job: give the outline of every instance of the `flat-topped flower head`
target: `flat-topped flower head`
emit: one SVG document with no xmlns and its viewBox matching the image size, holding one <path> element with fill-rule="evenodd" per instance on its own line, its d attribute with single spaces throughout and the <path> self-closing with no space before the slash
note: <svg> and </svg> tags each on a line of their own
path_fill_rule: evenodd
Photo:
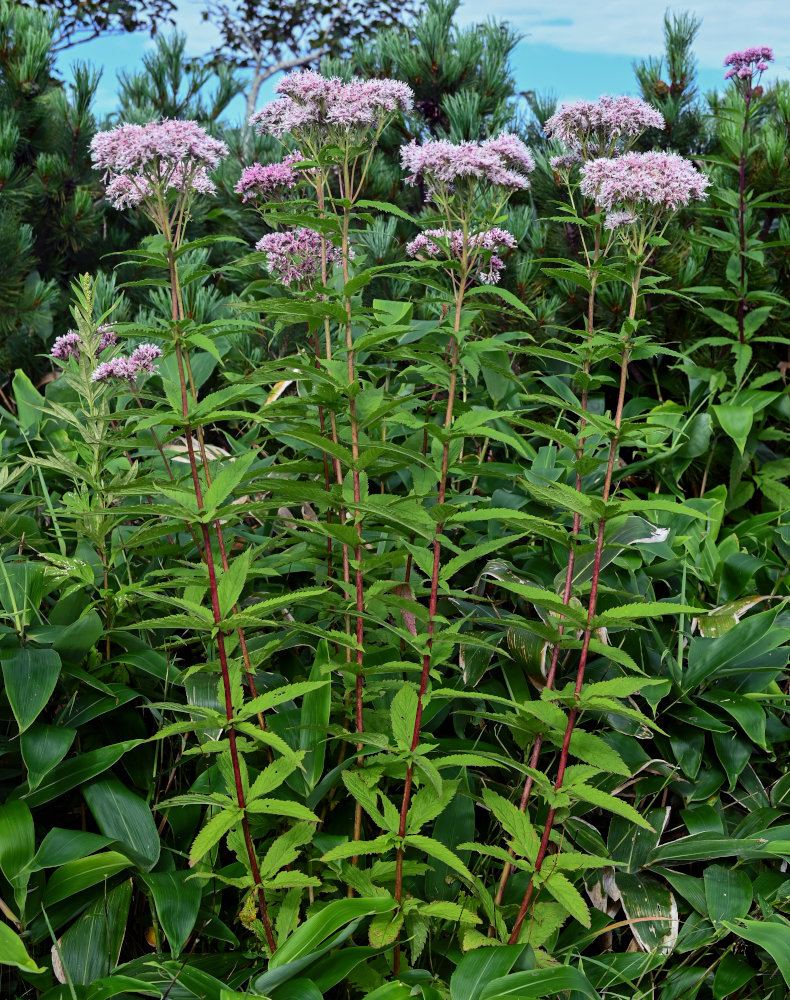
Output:
<svg viewBox="0 0 790 1000">
<path fill-rule="evenodd" d="M 153 344 L 148 343 L 139 345 L 130 356 L 122 355 L 101 363 L 96 367 L 91 376 L 92 382 L 100 382 L 123 381 L 133 384 L 142 374 L 153 375 L 158 373 L 158 369 L 154 362 L 163 355 L 160 348 Z"/>
<path fill-rule="evenodd" d="M 65 362 L 69 357 L 73 357 L 78 361 L 83 345 L 82 338 L 76 331 L 70 330 L 65 334 L 60 336 L 56 339 L 50 352 L 52 357 Z"/>
<path fill-rule="evenodd" d="M 401 148 L 402 167 L 408 172 L 406 183 L 415 185 L 422 176 L 434 190 L 468 180 L 499 187 L 511 191 L 529 188 L 528 175 L 535 165 L 531 152 L 517 136 L 511 133 L 503 133 L 498 137 L 481 142 L 467 141 L 456 144 L 444 139 L 434 140 L 418 145 L 415 140 Z"/>
<path fill-rule="evenodd" d="M 638 215 L 643 206 L 665 211 L 673 211 L 691 201 L 704 199 L 709 180 L 686 159 L 675 153 L 662 152 L 632 153 L 613 158 L 599 158 L 588 162 L 582 167 L 581 192 L 594 200 L 597 206 L 609 212 L 614 208 L 631 210 Z"/>
<path fill-rule="evenodd" d="M 582 162 L 581 154 L 576 151 L 572 151 L 552 156 L 549 160 L 549 165 L 552 171 L 557 174 L 568 174 L 577 165 Z"/>
<path fill-rule="evenodd" d="M 322 243 L 321 234 L 311 229 L 300 228 L 292 231 L 276 232 L 265 235 L 256 245 L 256 249 L 265 253 L 267 269 L 271 275 L 288 287 L 307 288 L 321 278 L 321 253 Z M 342 259 L 342 252 L 327 241 L 326 245 L 326 258 L 328 265 Z M 350 257 L 355 256 L 351 250 Z"/>
<path fill-rule="evenodd" d="M 267 104 L 250 118 L 250 122 L 259 132 L 271 134 L 279 138 L 288 132 L 301 140 L 313 135 L 320 138 L 328 136 L 338 139 L 353 133 L 353 137 L 358 139 L 360 134 L 378 128 L 395 114 L 408 112 L 413 106 L 413 93 L 406 83 L 389 79 L 352 80 L 345 82 L 338 78 L 327 78 L 310 70 L 292 72 L 277 84 L 278 99 Z"/>
<path fill-rule="evenodd" d="M 213 171 L 229 151 L 225 143 L 209 135 L 197 122 L 172 119 L 163 119 L 143 124 L 123 124 L 112 130 L 99 133 L 91 141 L 91 150 L 94 167 L 115 173 L 137 173 L 152 164 L 188 164 L 190 169 L 205 168 Z"/>
<path fill-rule="evenodd" d="M 774 60 L 774 54 L 772 48 L 768 46 L 760 46 L 730 53 L 724 60 L 724 66 L 728 68 L 724 76 L 725 81 L 732 79 L 739 88 L 751 91 L 762 73 L 769 68 L 769 63 Z"/>
<path fill-rule="evenodd" d="M 52 357 L 63 362 L 67 361 L 72 356 L 78 362 L 85 345 L 83 339 L 77 331 L 69 330 L 66 334 L 59 336 L 54 342 L 50 353 Z M 97 328 L 96 332 L 95 353 L 99 354 L 116 344 L 117 338 L 117 332 L 106 324 Z"/>
<path fill-rule="evenodd" d="M 467 235 L 467 253 L 474 267 L 474 278 L 485 284 L 497 284 L 505 265 L 498 252 L 503 248 L 514 249 L 518 244 L 512 234 L 498 227 Z M 442 228 L 424 231 L 407 245 L 407 252 L 410 256 L 426 259 L 462 259 L 464 235 L 462 229 L 451 230 Z"/>
<path fill-rule="evenodd" d="M 579 100 L 563 106 L 545 122 L 544 131 L 549 138 L 557 139 L 573 150 L 580 151 L 586 159 L 593 155 L 606 155 L 612 153 L 620 146 L 628 146 L 649 128 L 665 129 L 665 121 L 660 112 L 641 99 L 627 96 L 603 96 L 596 101 Z"/>
<path fill-rule="evenodd" d="M 299 179 L 299 171 L 293 170 L 293 164 L 303 158 L 297 154 L 291 154 L 281 161 L 265 165 L 256 162 L 242 171 L 241 177 L 235 188 L 236 193 L 241 195 L 244 203 L 256 200 L 264 200 L 279 192 L 295 187 Z"/>
<path fill-rule="evenodd" d="M 136 370 L 137 374 L 144 373 L 150 375 L 156 374 L 158 370 L 154 363 L 158 359 L 162 357 L 162 351 L 158 346 L 150 343 L 143 343 L 136 348 L 132 353 L 129 359 L 130 363 Z"/>
<path fill-rule="evenodd" d="M 91 144 L 93 165 L 104 172 L 107 199 L 118 210 L 143 205 L 160 230 L 166 226 L 165 212 L 156 199 L 163 200 L 167 192 L 176 192 L 180 204 L 195 194 L 213 194 L 216 190 L 209 174 L 229 152 L 225 143 L 212 137 L 194 121 L 165 119 L 144 124 L 123 124 L 112 130 L 96 134 Z"/>
</svg>

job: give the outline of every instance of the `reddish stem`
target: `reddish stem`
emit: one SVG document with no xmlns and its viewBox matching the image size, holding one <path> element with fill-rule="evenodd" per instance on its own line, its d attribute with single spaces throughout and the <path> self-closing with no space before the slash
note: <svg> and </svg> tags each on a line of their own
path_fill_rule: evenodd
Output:
<svg viewBox="0 0 790 1000">
<path fill-rule="evenodd" d="M 233 709 L 229 670 L 224 633 L 218 630 L 217 643 L 224 693 L 230 755 L 234 777 L 237 804 L 242 813 L 241 825 L 245 844 L 267 942 L 272 953 L 277 950 L 264 893 L 261 884 L 260 872 L 245 810 L 246 806 L 233 718 Z M 175 350 L 181 390 L 182 415 L 185 422 L 187 451 L 198 510 L 203 509 L 203 497 L 189 419 L 189 407 L 183 355 L 177 333 L 175 344 Z M 214 557 L 207 524 L 203 523 L 201 527 L 205 561 L 208 571 L 213 615 L 216 625 L 222 621 Z M 170 269 L 173 319 L 177 324 L 179 318 L 176 266 L 173 251 L 169 248 L 168 261 Z"/>
<path fill-rule="evenodd" d="M 591 625 L 596 609 L 606 519 L 603 517 L 599 520 L 587 618 L 588 627 L 585 629 L 574 691 L 574 697 L 577 703 L 583 684 L 592 632 Z M 623 346 L 621 359 L 619 389 L 614 422 L 615 430 L 610 446 L 603 491 L 604 504 L 609 499 L 623 413 L 630 347 L 626 340 Z M 562 745 L 554 788 L 556 793 L 561 790 L 568 761 L 570 742 L 578 715 L 578 708 L 575 704 L 569 714 Z M 509 941 L 510 945 L 517 943 L 525 916 L 534 891 L 534 876 L 527 886 Z M 556 811 L 552 806 L 548 812 L 533 872 L 539 874 L 545 857 Z M 629 319 L 634 320 L 642 265 L 638 265 L 632 283 Z"/>
<path fill-rule="evenodd" d="M 436 611 L 438 603 L 438 586 L 441 557 L 441 539 L 444 523 L 436 523 L 433 544 L 433 555 L 426 650 L 423 656 L 422 671 L 411 748 L 413 753 L 419 745 L 424 700 L 429 677 Z M 459 357 L 458 335 L 460 328 L 461 314 L 466 281 L 466 254 L 464 253 L 462 277 L 457 290 L 454 324 L 450 348 L 450 378 L 444 424 L 445 433 L 449 431 L 453 418 Z M 402 899 L 402 877 L 404 853 L 402 843 L 405 832 L 413 780 L 413 763 L 407 769 L 400 813 L 398 837 L 402 840 L 396 854 L 395 899 L 399 905 Z M 440 477 L 437 500 L 439 505 L 444 504 L 448 475 L 450 441 L 446 439 L 443 446 Z M 394 955 L 394 973 L 398 974 L 400 967 L 400 945 L 398 940 Z"/>
<path fill-rule="evenodd" d="M 569 550 L 563 596 L 563 603 L 566 607 L 570 600 L 575 562 L 575 553 L 574 542 L 580 533 L 581 517 L 576 512 L 573 518 L 572 537 Z M 590 286 L 588 297 L 586 324 L 588 345 L 594 330 L 594 312 L 597 277 L 594 267 L 589 267 Z M 546 689 L 553 689 L 561 648 L 561 641 L 565 626 L 561 623 L 558 628 L 558 639 L 553 648 L 549 669 L 546 680 Z M 585 415 L 588 404 L 587 384 L 585 379 L 580 402 L 582 412 L 579 421 L 579 438 L 576 456 L 578 463 L 582 458 L 585 440 L 582 436 L 586 423 Z M 503 869 L 495 898 L 495 906 L 500 906 L 513 867 L 508 861 Z M 525 813 L 534 784 L 533 776 L 527 775 L 519 805 L 520 812 Z M 528 766 L 533 770 L 537 767 L 543 743 L 543 734 L 537 734 Z M 601 253 L 600 238 L 600 227 L 596 226 L 592 265 L 596 264 Z M 578 493 L 582 492 L 581 474 L 577 470 L 575 488 Z M 583 372 L 585 376 L 589 374 L 590 364 L 589 357 L 585 357 Z M 493 935 L 495 929 L 493 923 L 489 929 L 489 936 Z M 512 858 L 516 855 L 511 847 L 508 852 Z"/>
<path fill-rule="evenodd" d="M 751 96 L 751 86 L 749 85 L 744 95 L 745 107 L 741 141 L 741 151 L 739 167 L 739 232 L 740 254 L 740 290 L 738 306 L 738 326 L 740 343 L 745 343 L 746 261 L 745 201 L 747 142 Z"/>
</svg>

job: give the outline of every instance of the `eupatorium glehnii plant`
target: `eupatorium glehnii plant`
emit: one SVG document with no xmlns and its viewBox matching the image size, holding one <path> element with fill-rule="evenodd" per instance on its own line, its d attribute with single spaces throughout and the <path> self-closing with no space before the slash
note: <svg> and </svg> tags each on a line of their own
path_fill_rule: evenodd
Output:
<svg viewBox="0 0 790 1000">
<path fill-rule="evenodd" d="M 35 783 L 43 751 L 94 711 L 124 712 L 128 676 L 145 675 L 142 734 L 156 739 L 117 752 L 151 754 L 129 776 L 148 788 L 158 823 L 140 797 L 91 770 L 85 796 L 110 849 L 95 866 L 117 880 L 88 918 L 102 942 L 112 941 L 114 913 L 129 910 L 128 860 L 155 951 L 126 970 L 140 982 L 229 997 L 278 995 L 462 998 L 605 992 L 654 971 L 675 947 L 697 952 L 730 934 L 765 943 L 780 919 L 752 928 L 742 866 L 775 877 L 780 851 L 764 829 L 782 814 L 786 782 L 764 797 L 750 774 L 743 780 L 758 808 L 733 807 L 757 839 L 714 808 L 699 741 L 671 736 L 678 719 L 706 719 L 728 771 L 733 799 L 746 763 L 734 720 L 762 744 L 785 626 L 764 589 L 765 613 L 724 599 L 742 553 L 717 539 L 724 504 L 718 494 L 686 497 L 643 475 L 686 447 L 692 416 L 636 391 L 646 360 L 677 355 L 651 337 L 666 282 L 659 268 L 674 218 L 707 194 L 700 166 L 671 153 L 634 150 L 663 121 L 653 107 L 630 98 L 605 98 L 560 109 L 545 125 L 553 146 L 538 155 L 510 132 L 456 142 L 419 132 L 410 89 L 399 81 L 336 79 L 305 71 L 286 77 L 254 123 L 284 146 L 281 162 L 244 168 L 235 193 L 260 211 L 261 229 L 245 233 L 251 251 L 216 277 L 249 280 L 234 313 L 199 318 L 194 289 L 209 274 L 204 247 L 189 244 L 192 211 L 211 196 L 224 146 L 193 122 L 155 122 L 99 135 L 93 146 L 112 203 L 149 221 L 156 231 L 133 256 L 155 289 L 144 322 L 121 324 L 97 305 L 102 290 L 87 277 L 77 290 L 76 329 L 59 337 L 51 353 L 64 374 L 41 412 L 69 423 L 69 442 L 55 432 L 24 468 L 55 488 L 40 505 L 57 528 L 60 553 L 47 553 L 47 584 L 77 575 L 90 602 L 79 628 L 99 629 L 102 653 L 85 666 L 67 660 L 77 641 L 34 619 L 38 587 L 22 576 L 16 552 L 3 562 L 0 605 L 11 609 L 0 649 L 30 785 L 0 816 L 24 822 L 49 792 Z M 536 264 L 539 281 L 574 290 L 571 322 L 537 316 L 508 289 L 526 227 L 543 227 L 525 207 L 537 168 L 566 188 L 558 217 L 576 252 Z M 79 969 L 58 876 L 44 877 L 39 869 L 0 850 L 0 868 L 13 890 L 19 928 L 38 944 L 50 932 L 43 915 L 25 929 L 25 886 L 39 880 L 63 969 Z M 368 198 L 370 177 L 399 133 L 401 174 L 416 212 Z M 56 710 L 32 727 L 23 679 L 32 665 L 46 678 L 61 654 L 66 664 Z M 749 693 L 715 690 L 739 669 L 710 635 L 727 627 L 744 658 L 757 648 Z M 675 869 L 706 850 L 744 862 L 697 877 Z M 614 936 L 637 943 L 643 954 L 598 955 Z M 110 747 L 88 748 L 86 767 L 101 766 Z M 603 322 L 600 300 L 618 305 L 616 324 Z M 765 878 L 759 888 L 762 907 L 778 884 Z M 195 973 L 190 948 L 214 964 Z M 680 930 L 684 892 L 694 912 Z M 740 906 L 722 907 L 721 885 Z M 747 531 L 767 531 L 763 515 Z"/>
</svg>

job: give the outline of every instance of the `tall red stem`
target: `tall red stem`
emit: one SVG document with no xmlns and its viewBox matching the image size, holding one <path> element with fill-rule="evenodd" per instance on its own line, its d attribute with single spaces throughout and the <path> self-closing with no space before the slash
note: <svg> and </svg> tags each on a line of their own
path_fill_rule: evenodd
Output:
<svg viewBox="0 0 790 1000">
<path fill-rule="evenodd" d="M 418 748 L 425 695 L 429 678 L 436 612 L 438 603 L 438 587 L 441 559 L 443 523 L 436 523 L 433 542 L 433 555 L 426 650 L 423 656 L 422 670 L 411 747 L 412 752 Z M 449 431 L 453 418 L 456 392 L 459 355 L 458 336 L 460 328 L 463 300 L 467 277 L 466 270 L 466 256 L 464 252 L 462 276 L 457 289 L 453 331 L 450 348 L 450 377 L 444 423 L 444 431 Z M 413 766 L 411 763 L 407 768 L 399 819 L 398 838 L 404 839 L 413 781 Z M 443 446 L 437 501 L 439 505 L 444 504 L 448 475 L 450 441 L 446 439 Z M 404 852 L 401 844 L 396 853 L 395 898 L 399 905 L 402 900 L 402 884 Z M 397 942 L 394 957 L 394 973 L 398 974 L 400 965 L 400 946 Z"/>
<path fill-rule="evenodd" d="M 268 946 L 272 953 L 277 949 L 261 881 L 260 872 L 246 814 L 246 804 L 233 719 L 233 708 L 229 669 L 224 632 L 217 631 L 217 646 L 222 678 L 230 756 L 233 771 L 237 804 L 242 813 L 241 823 L 244 841 Z M 179 332 L 176 328 L 175 352 L 180 383 L 182 414 L 185 423 L 188 458 L 198 510 L 203 509 L 203 496 L 189 418 L 189 404 L 184 359 L 179 337 Z M 219 624 L 222 620 L 215 563 L 208 527 L 204 522 L 201 526 L 205 562 L 208 570 L 212 607 L 215 624 Z M 173 320 L 176 325 L 181 317 L 177 292 L 177 275 L 175 258 L 171 247 L 168 252 L 171 287 Z"/>
<path fill-rule="evenodd" d="M 597 274 L 594 268 L 601 254 L 600 235 L 600 224 L 595 229 L 595 239 L 592 263 L 588 270 L 590 285 L 588 296 L 586 327 L 588 345 L 592 337 L 594 328 L 594 314 Z M 563 603 L 566 607 L 570 600 L 575 562 L 575 551 L 574 544 L 580 532 L 581 516 L 576 512 L 573 518 L 572 537 L 570 542 L 563 594 Z M 550 691 L 553 687 L 561 651 L 561 639 L 564 632 L 564 626 L 561 622 L 558 628 L 558 638 L 553 650 L 545 685 Z M 588 403 L 588 393 L 586 379 L 582 391 L 580 403 L 582 413 L 579 422 L 579 437 L 576 456 L 578 463 L 583 455 L 584 443 L 583 432 L 586 425 L 585 415 Z M 495 906 L 500 906 L 513 867 L 509 862 L 504 865 L 495 897 Z M 519 805 L 520 812 L 525 812 L 534 784 L 533 776 L 527 775 Z M 529 766 L 532 771 L 537 767 L 543 744 L 543 734 L 537 734 L 529 762 Z M 576 492 L 582 493 L 581 473 L 577 471 L 575 485 Z M 590 368 L 589 356 L 584 358 L 583 371 L 585 376 L 589 374 Z M 495 929 L 492 923 L 488 934 L 493 935 Z M 510 847 L 509 854 L 514 857 L 514 851 Z"/>
<path fill-rule="evenodd" d="M 591 624 L 594 619 L 597 601 L 606 518 L 601 518 L 598 527 L 588 608 L 587 623 L 583 638 L 573 697 L 578 702 L 584 680 L 592 631 Z M 619 442 L 619 432 L 621 428 L 630 351 L 630 344 L 625 341 L 621 357 L 619 388 L 614 423 L 615 430 L 610 446 L 604 482 L 603 495 L 604 503 L 609 499 Z M 567 766 L 571 739 L 579 712 L 576 704 L 570 710 L 561 749 L 554 789 L 558 792 L 562 787 Z M 552 806 L 547 815 L 534 867 L 534 874 L 540 873 L 545 858 L 556 812 Z M 516 944 L 534 891 L 534 876 L 527 887 L 509 939 L 510 944 Z M 633 321 L 636 313 L 641 265 L 638 265 L 632 283 L 629 319 Z"/>
</svg>

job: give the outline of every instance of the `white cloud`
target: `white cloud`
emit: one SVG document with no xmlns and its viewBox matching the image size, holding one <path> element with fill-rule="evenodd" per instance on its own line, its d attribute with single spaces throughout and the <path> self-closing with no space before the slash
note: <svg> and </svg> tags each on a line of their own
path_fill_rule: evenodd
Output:
<svg viewBox="0 0 790 1000">
<path fill-rule="evenodd" d="M 668 5 L 664 0 L 573 0 L 532 0 L 528 5 L 514 0 L 490 0 L 483 6 L 466 0 L 459 12 L 459 23 L 479 22 L 481 14 L 507 20 L 525 34 L 527 43 L 549 45 L 568 51 L 636 57 L 659 56 L 663 48 L 663 17 Z M 775 50 L 778 70 L 790 69 L 790 21 L 787 0 L 692 0 L 688 4 L 672 3 L 669 9 L 678 12 L 687 10 L 703 21 L 696 41 L 695 52 L 701 67 L 719 67 L 728 52 L 752 45 L 771 44 Z"/>
</svg>

